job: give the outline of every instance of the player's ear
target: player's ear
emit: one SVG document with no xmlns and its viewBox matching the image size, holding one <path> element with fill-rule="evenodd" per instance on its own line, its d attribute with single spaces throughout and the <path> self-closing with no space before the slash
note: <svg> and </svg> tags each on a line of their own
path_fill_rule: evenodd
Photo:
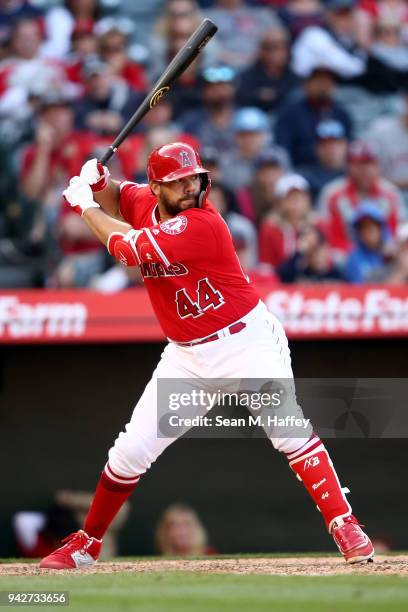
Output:
<svg viewBox="0 0 408 612">
<path fill-rule="evenodd" d="M 150 188 L 153 194 L 157 197 L 159 196 L 160 192 L 160 184 L 157 182 L 153 181 L 151 182 L 150 183 Z"/>
</svg>

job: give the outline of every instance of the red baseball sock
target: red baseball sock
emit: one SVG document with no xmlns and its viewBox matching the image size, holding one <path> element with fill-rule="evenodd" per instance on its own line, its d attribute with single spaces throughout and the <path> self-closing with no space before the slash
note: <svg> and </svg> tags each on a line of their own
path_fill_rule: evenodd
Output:
<svg viewBox="0 0 408 612">
<path fill-rule="evenodd" d="M 334 519 L 351 515 L 352 510 L 345 496 L 345 492 L 349 492 L 348 489 L 342 489 L 337 475 L 325 446 L 317 435 L 313 434 L 309 441 L 296 451 L 286 454 L 290 466 L 296 474 L 298 479 L 302 481 L 324 519 L 326 526 L 330 533 Z"/>
<path fill-rule="evenodd" d="M 84 531 L 91 537 L 101 539 L 112 521 L 118 512 L 135 488 L 141 476 L 137 476 L 130 478 L 124 478 L 113 473 L 109 465 L 107 463 L 98 482 L 94 497 L 83 527 Z"/>
</svg>

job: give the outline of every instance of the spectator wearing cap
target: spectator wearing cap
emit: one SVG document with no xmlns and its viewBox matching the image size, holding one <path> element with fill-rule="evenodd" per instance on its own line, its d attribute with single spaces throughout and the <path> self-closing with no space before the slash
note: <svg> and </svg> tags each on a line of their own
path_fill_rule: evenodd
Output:
<svg viewBox="0 0 408 612">
<path fill-rule="evenodd" d="M 271 145 L 256 158 L 254 171 L 252 179 L 250 183 L 247 187 L 243 187 L 236 192 L 237 200 L 240 212 L 254 223 L 258 227 L 263 218 L 275 208 L 276 202 L 276 184 L 280 177 L 289 170 L 289 159 L 285 150 L 275 145 Z"/>
<path fill-rule="evenodd" d="M 387 268 L 386 248 L 389 237 L 389 233 L 384 212 L 379 208 L 376 202 L 367 201 L 363 201 L 354 212 L 351 221 L 351 230 L 353 238 L 353 245 L 344 267 L 344 275 L 346 280 L 352 283 L 359 284 L 363 283 L 376 282 L 383 280 L 386 274 Z"/>
<path fill-rule="evenodd" d="M 248 7 L 244 0 L 216 0 L 213 8 L 207 11 L 207 15 L 217 24 L 219 29 L 217 36 L 219 47 L 219 51 L 216 58 L 218 62 L 231 66 L 238 70 L 243 70 L 254 60 L 262 33 L 267 29 L 281 23 L 273 10 L 259 7 Z"/>
<path fill-rule="evenodd" d="M 352 137 L 352 123 L 348 111 L 334 100 L 334 94 L 336 82 L 336 75 L 328 68 L 320 65 L 311 70 L 304 82 L 304 91 L 300 98 L 287 105 L 278 115 L 275 127 L 275 137 L 276 143 L 287 149 L 295 166 L 316 162 L 317 125 L 323 120 L 334 119 L 343 126 L 347 141 Z"/>
<path fill-rule="evenodd" d="M 289 66 L 289 37 L 287 31 L 280 26 L 275 26 L 263 32 L 258 49 L 258 54 L 254 63 L 240 75 L 240 83 L 237 93 L 237 103 L 241 106 L 256 106 L 267 112 L 275 110 L 284 104 L 290 92 L 297 85 L 298 81 Z"/>
<path fill-rule="evenodd" d="M 235 71 L 227 66 L 220 66 L 205 69 L 202 74 L 202 84 L 201 88 L 202 106 L 197 109 L 183 113 L 178 119 L 182 126 L 184 131 L 192 134 L 201 142 L 202 146 L 210 146 L 216 148 L 221 155 L 234 149 L 235 144 L 233 122 L 235 107 Z"/>
<path fill-rule="evenodd" d="M 276 184 L 276 192 L 277 204 L 275 208 L 261 223 L 259 233 L 260 263 L 269 265 L 273 269 L 278 268 L 283 262 L 295 254 L 299 235 L 303 228 L 314 221 L 314 216 L 311 210 L 311 202 L 308 182 L 302 176 L 295 174 L 286 174 L 279 179 Z"/>
<path fill-rule="evenodd" d="M 235 138 L 236 146 L 232 152 L 222 157 L 221 164 L 225 185 L 231 189 L 236 190 L 250 184 L 254 171 L 256 160 L 269 143 L 270 137 L 270 125 L 268 117 L 264 112 L 255 107 L 246 107 L 236 111 L 233 121 L 233 127 L 235 134 Z"/>
<path fill-rule="evenodd" d="M 312 163 L 298 166 L 297 171 L 306 178 L 309 183 L 313 200 L 315 201 L 322 189 L 330 182 L 344 175 L 346 170 L 347 142 L 343 125 L 339 121 L 328 119 L 330 120 L 324 120 L 317 125 L 316 161 Z"/>
<path fill-rule="evenodd" d="M 305 77 L 310 74 L 311 70 L 324 61 L 327 67 L 345 79 L 350 79 L 363 74 L 366 68 L 366 58 L 365 53 L 358 45 L 355 39 L 355 19 L 354 10 L 357 0 L 329 0 L 325 3 L 326 13 L 326 22 L 325 27 L 313 26 L 306 28 L 298 38 L 293 47 L 293 68 L 296 74 L 301 77 Z"/>
<path fill-rule="evenodd" d="M 394 260 L 385 279 L 385 282 L 396 285 L 408 284 L 408 223 L 404 223 L 398 228 L 396 236 L 396 252 Z"/>
<path fill-rule="evenodd" d="M 143 67 L 131 59 L 129 56 L 127 47 L 128 43 L 128 37 L 131 31 L 131 25 L 128 20 L 107 18 L 96 24 L 95 32 L 98 36 L 98 41 L 99 53 L 102 60 L 108 64 L 111 70 L 112 74 L 123 79 L 132 89 L 139 93 L 144 92 L 147 88 L 147 78 Z"/>
<path fill-rule="evenodd" d="M 76 127 L 81 130 L 87 130 L 104 135 L 117 134 L 136 109 L 142 97 L 130 88 L 128 84 L 122 79 L 115 77 L 112 73 L 111 67 L 97 56 L 87 58 L 83 68 L 87 93 L 76 105 Z"/>
<path fill-rule="evenodd" d="M 277 271 L 281 281 L 285 283 L 316 283 L 342 281 L 343 277 L 341 271 L 336 265 L 333 259 L 329 245 L 323 231 L 317 225 L 307 224 L 300 231 L 297 240 L 296 249 L 295 253 L 280 265 Z"/>
<path fill-rule="evenodd" d="M 343 257 L 351 250 L 353 237 L 351 231 L 354 215 L 360 204 L 366 200 L 374 201 L 384 216 L 385 222 L 390 232 L 394 235 L 400 221 L 403 217 L 404 211 L 402 196 L 399 190 L 390 182 L 381 176 L 377 153 L 373 145 L 362 141 L 356 141 L 349 146 L 347 161 L 347 175 L 328 184 L 321 193 L 318 206 L 327 230 L 328 239 L 332 247 L 337 250 L 339 256 Z"/>
<path fill-rule="evenodd" d="M 379 117 L 372 123 L 366 136 L 368 140 L 374 143 L 379 153 L 379 157 L 382 170 L 384 176 L 398 187 L 404 195 L 406 211 L 408 208 L 408 85 L 403 95 L 398 101 L 397 114 Z"/>
</svg>

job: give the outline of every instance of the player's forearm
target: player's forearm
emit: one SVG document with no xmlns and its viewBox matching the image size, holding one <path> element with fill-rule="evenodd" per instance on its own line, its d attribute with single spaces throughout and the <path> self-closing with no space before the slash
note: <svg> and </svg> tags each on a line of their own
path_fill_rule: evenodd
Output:
<svg viewBox="0 0 408 612">
<path fill-rule="evenodd" d="M 114 232 L 121 232 L 125 234 L 131 229 L 132 229 L 130 225 L 122 221 L 113 218 L 109 215 L 99 208 L 90 208 L 83 213 L 82 218 L 96 237 L 106 246 L 109 236 Z"/>
<path fill-rule="evenodd" d="M 120 213 L 119 212 L 120 186 L 120 182 L 115 180 L 109 179 L 107 185 L 102 191 L 94 192 L 93 197 L 96 202 L 110 215 L 113 217 L 118 217 Z"/>
</svg>

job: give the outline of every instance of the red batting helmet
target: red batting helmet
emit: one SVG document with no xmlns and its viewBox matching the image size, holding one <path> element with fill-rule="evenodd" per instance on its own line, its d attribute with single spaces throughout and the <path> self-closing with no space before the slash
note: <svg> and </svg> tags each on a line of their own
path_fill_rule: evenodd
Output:
<svg viewBox="0 0 408 612">
<path fill-rule="evenodd" d="M 208 175 L 208 170 L 202 167 L 201 161 L 197 151 L 190 144 L 179 142 L 175 142 L 160 147 L 152 151 L 147 162 L 147 174 L 149 182 L 154 181 L 162 183 L 197 174 L 203 175 L 201 179 L 201 184 L 202 188 L 199 201 L 201 206 L 204 198 L 208 195 L 210 187 L 210 181 Z"/>
</svg>

